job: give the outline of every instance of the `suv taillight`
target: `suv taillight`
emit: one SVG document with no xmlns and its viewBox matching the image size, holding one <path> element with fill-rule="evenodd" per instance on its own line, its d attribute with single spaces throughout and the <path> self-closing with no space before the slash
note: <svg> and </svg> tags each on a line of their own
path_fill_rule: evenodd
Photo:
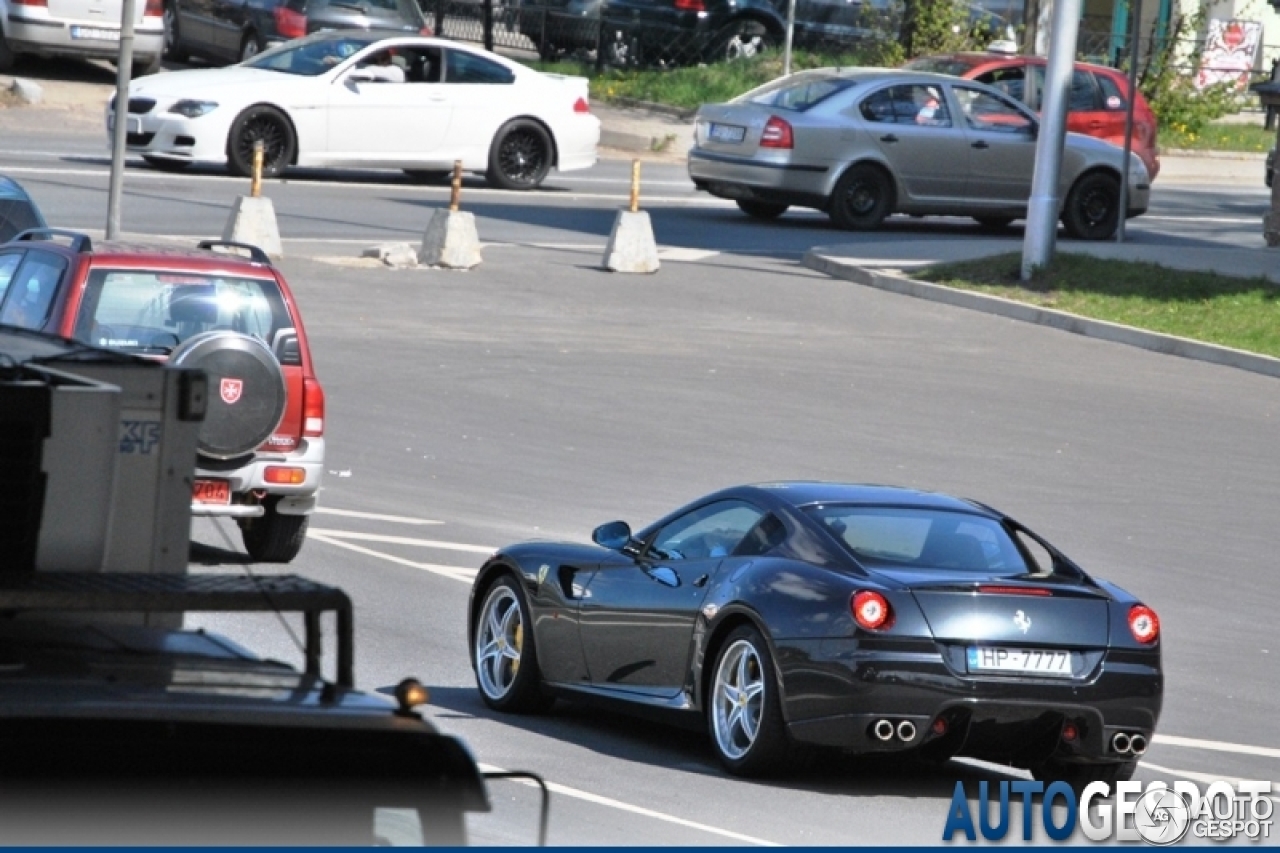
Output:
<svg viewBox="0 0 1280 853">
<path fill-rule="evenodd" d="M 776 116 L 771 116 L 767 122 L 763 130 L 760 147 L 765 148 L 792 149 L 794 145 L 793 132 L 791 125 L 786 121 Z"/>
<path fill-rule="evenodd" d="M 325 400 L 324 393 L 318 380 L 307 377 L 304 381 L 303 408 L 303 435 L 308 436 L 321 436 L 324 432 Z"/>
<path fill-rule="evenodd" d="M 307 35 L 307 15 L 284 6 L 278 6 L 274 12 L 274 20 L 278 34 L 286 39 L 299 38 Z"/>
</svg>

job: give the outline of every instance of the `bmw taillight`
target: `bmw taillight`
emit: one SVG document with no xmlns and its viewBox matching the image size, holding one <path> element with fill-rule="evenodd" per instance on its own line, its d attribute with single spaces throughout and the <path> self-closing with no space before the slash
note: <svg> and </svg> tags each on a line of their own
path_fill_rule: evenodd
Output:
<svg viewBox="0 0 1280 853">
<path fill-rule="evenodd" d="M 274 20 L 278 34 L 283 37 L 288 39 L 304 37 L 307 33 L 307 15 L 284 6 L 278 6 L 274 11 Z"/>
<path fill-rule="evenodd" d="M 763 131 L 760 144 L 761 148 L 790 149 L 794 148 L 794 140 L 792 126 L 786 121 L 776 116 L 772 116 L 768 120 Z"/>
<path fill-rule="evenodd" d="M 674 6 L 677 10 L 686 11 L 703 12 L 706 8 L 704 0 L 675 0 Z"/>
<path fill-rule="evenodd" d="M 303 434 L 307 436 L 322 436 L 324 432 L 325 402 L 325 396 L 319 381 L 313 378 L 305 378 L 304 383 L 303 408 Z"/>
<path fill-rule="evenodd" d="M 579 97 L 574 104 L 573 109 L 575 113 L 585 114 L 590 113 L 589 103 L 585 97 Z"/>
<path fill-rule="evenodd" d="M 855 619 L 859 626 L 867 630 L 876 630 L 889 627 L 892 623 L 892 610 L 886 598 L 878 592 L 863 590 L 855 593 L 851 601 L 851 610 Z"/>
<path fill-rule="evenodd" d="M 1139 643 L 1152 644 L 1158 639 L 1160 630 L 1158 617 L 1152 609 L 1144 605 L 1135 605 L 1130 608 L 1128 616 L 1128 625 L 1133 636 Z"/>
</svg>

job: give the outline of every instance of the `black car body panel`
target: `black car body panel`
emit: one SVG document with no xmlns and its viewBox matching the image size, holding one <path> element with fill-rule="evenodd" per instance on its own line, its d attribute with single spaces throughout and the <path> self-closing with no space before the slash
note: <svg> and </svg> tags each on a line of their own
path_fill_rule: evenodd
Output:
<svg viewBox="0 0 1280 853">
<path fill-rule="evenodd" d="M 0 176 L 0 243 L 6 242 L 25 230 L 47 227 L 38 208 L 27 192 L 16 181 L 4 176 Z"/>
<path fill-rule="evenodd" d="M 484 566 L 472 590 L 468 634 L 474 638 L 484 593 L 502 574 L 517 574 L 527 597 L 544 688 L 561 696 L 613 700 L 635 708 L 696 720 L 708 707 L 712 667 L 729 632 L 746 623 L 756 627 L 769 644 L 788 732 L 793 740 L 866 752 L 916 751 L 1022 762 L 1115 762 L 1109 746 L 1115 731 L 1136 732 L 1149 739 L 1159 717 L 1163 684 L 1159 642 L 1138 643 L 1126 620 L 1137 599 L 1112 584 L 1094 579 L 1014 520 L 981 504 L 932 493 L 886 487 L 807 483 L 783 483 L 727 489 L 690 504 L 636 533 L 619 549 L 577 544 L 527 543 L 503 549 Z M 1011 558 L 1007 569 L 978 570 L 929 565 L 876 568 L 862 563 L 818 514 L 843 507 L 855 512 L 925 511 L 953 529 L 1000 530 L 1046 550 Z M 738 507 L 760 519 L 731 554 L 690 536 L 678 542 L 684 553 L 655 553 L 667 531 L 718 507 Z M 1002 651 L 1054 660 L 1055 673 L 980 671 L 976 654 L 991 660 Z M 891 609 L 892 622 L 870 631 L 856 622 L 850 603 L 860 590 L 880 593 Z M 886 741 L 871 735 L 875 721 L 912 721 L 920 736 Z M 1068 722 L 1080 733 L 1067 742 L 1060 736 Z"/>
</svg>

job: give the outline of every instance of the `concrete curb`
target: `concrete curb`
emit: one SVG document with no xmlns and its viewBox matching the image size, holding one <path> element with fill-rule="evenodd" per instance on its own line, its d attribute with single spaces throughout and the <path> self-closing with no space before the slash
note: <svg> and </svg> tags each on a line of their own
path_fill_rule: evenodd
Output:
<svg viewBox="0 0 1280 853">
<path fill-rule="evenodd" d="M 804 266 L 834 277 L 892 292 L 1046 326 L 1085 336 L 1146 349 L 1155 352 L 1208 362 L 1280 378 L 1280 359 L 1179 337 L 1152 332 L 1114 323 L 1086 318 L 1065 312 L 1033 306 L 999 297 L 957 289 L 912 279 L 902 273 L 877 271 L 853 265 L 823 254 L 819 246 L 807 252 L 802 261 Z"/>
</svg>

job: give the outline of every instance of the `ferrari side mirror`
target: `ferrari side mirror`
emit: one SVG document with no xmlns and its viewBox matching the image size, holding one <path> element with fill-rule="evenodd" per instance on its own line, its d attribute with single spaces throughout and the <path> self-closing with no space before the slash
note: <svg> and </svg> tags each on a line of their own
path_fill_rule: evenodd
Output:
<svg viewBox="0 0 1280 853">
<path fill-rule="evenodd" d="M 593 531 L 592 538 L 595 543 L 603 547 L 613 550 L 622 550 L 631 540 L 631 529 L 625 521 L 614 521 L 599 526 Z"/>
</svg>

